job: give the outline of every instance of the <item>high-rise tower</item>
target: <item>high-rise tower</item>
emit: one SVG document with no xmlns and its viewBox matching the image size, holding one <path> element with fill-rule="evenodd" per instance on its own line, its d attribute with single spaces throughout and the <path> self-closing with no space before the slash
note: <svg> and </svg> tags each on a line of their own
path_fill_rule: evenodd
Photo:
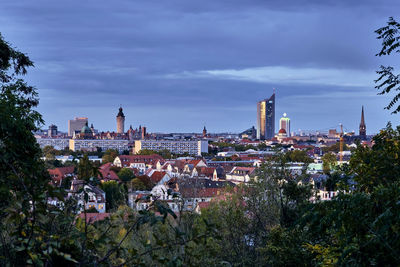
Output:
<svg viewBox="0 0 400 267">
<path fill-rule="evenodd" d="M 279 129 L 284 129 L 286 131 L 287 135 L 288 138 L 290 135 L 290 119 L 288 118 L 286 113 L 284 113 L 282 118 L 280 119 L 279 124 Z"/>
<path fill-rule="evenodd" d="M 366 138 L 366 126 L 364 116 L 364 110 L 362 105 L 361 120 L 359 128 L 359 135 L 362 140 L 365 140 Z"/>
<path fill-rule="evenodd" d="M 257 139 L 264 140 L 273 138 L 275 134 L 275 93 L 273 93 L 271 97 L 267 99 L 262 100 L 257 103 Z"/>
<path fill-rule="evenodd" d="M 121 108 L 120 106 L 119 111 L 116 118 L 117 122 L 117 133 L 122 134 L 124 133 L 124 129 L 125 115 L 124 117 L 122 106 Z"/>
</svg>

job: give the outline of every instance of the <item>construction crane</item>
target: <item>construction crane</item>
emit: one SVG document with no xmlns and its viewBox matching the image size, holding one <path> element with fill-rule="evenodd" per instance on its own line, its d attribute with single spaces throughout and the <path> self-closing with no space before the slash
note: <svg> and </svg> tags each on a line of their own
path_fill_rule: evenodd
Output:
<svg viewBox="0 0 400 267">
<path fill-rule="evenodd" d="M 341 132 L 340 133 L 340 146 L 339 163 L 342 164 L 343 160 L 343 148 L 344 140 L 343 136 L 344 136 L 343 128 L 343 124 L 340 123 Z"/>
</svg>

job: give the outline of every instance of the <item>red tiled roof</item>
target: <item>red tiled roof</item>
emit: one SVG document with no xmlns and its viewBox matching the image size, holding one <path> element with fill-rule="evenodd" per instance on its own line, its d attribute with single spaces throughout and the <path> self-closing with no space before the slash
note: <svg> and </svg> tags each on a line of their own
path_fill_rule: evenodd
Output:
<svg viewBox="0 0 400 267">
<path fill-rule="evenodd" d="M 164 158 L 161 156 L 157 154 L 153 154 L 151 155 L 122 155 L 118 156 L 121 161 L 121 164 L 124 166 L 128 166 L 132 163 L 145 163 L 154 164 L 158 161 L 164 162 Z"/>
<path fill-rule="evenodd" d="M 70 166 L 66 167 L 62 167 L 53 169 L 48 169 L 48 171 L 53 181 L 59 182 L 63 179 L 68 175 L 73 175 L 74 171 L 74 166 Z"/>
<path fill-rule="evenodd" d="M 197 198 L 208 197 L 215 197 L 219 195 L 222 190 L 221 188 L 184 188 L 180 190 L 180 191 L 183 197 L 188 198 L 188 197 L 192 198 L 197 197 Z"/>
<path fill-rule="evenodd" d="M 107 163 L 99 167 L 99 171 L 102 175 L 102 179 L 106 181 L 113 180 L 118 181 L 120 180 L 117 174 L 112 170 L 109 168 L 112 166 L 111 163 Z M 101 178 L 100 174 L 99 177 L 100 178 Z"/>
<path fill-rule="evenodd" d="M 198 160 L 191 160 L 187 163 L 189 164 L 193 164 L 194 168 L 195 167 L 203 160 L 199 159 L 196 159 Z"/>
<path fill-rule="evenodd" d="M 207 177 L 213 177 L 214 171 L 217 169 L 213 167 L 198 167 L 200 168 L 196 168 L 198 172 L 199 175 L 203 175 Z"/>
<path fill-rule="evenodd" d="M 166 173 L 159 171 L 155 171 L 151 174 L 150 179 L 153 183 L 158 183 L 166 174 Z"/>
</svg>

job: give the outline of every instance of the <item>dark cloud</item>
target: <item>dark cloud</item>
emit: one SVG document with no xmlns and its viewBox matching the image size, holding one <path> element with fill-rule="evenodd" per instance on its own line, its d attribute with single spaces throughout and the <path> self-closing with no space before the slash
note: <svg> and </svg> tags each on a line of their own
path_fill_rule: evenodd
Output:
<svg viewBox="0 0 400 267">
<path fill-rule="evenodd" d="M 272 87 L 279 88 L 277 111 L 292 114 L 294 128 L 308 128 L 321 129 L 342 120 L 357 129 L 359 108 L 363 104 L 371 106 L 365 109 L 371 111 L 370 130 L 376 131 L 383 126 L 390 117 L 383 107 L 387 98 L 375 96 L 374 86 L 354 87 L 309 84 L 265 83 L 208 77 L 167 77 L 172 74 L 191 73 L 213 70 L 242 70 L 248 68 L 278 66 L 302 70 L 306 68 L 370 72 L 383 62 L 374 56 L 379 47 L 373 31 L 384 24 L 388 17 L 400 7 L 399 1 L 312 1 L 308 0 L 284 1 L 210 1 L 186 1 L 182 0 L 158 1 L 14 1 L 3 1 L 0 11 L 0 31 L 8 41 L 30 55 L 35 62 L 36 67 L 28 76 L 29 81 L 38 87 L 41 98 L 40 110 L 44 115 L 47 124 L 56 123 L 62 129 L 66 130 L 67 120 L 75 116 L 86 115 L 101 129 L 114 128 L 115 111 L 121 103 L 126 109 L 127 117 L 134 124 L 148 124 L 153 131 L 192 131 L 200 129 L 205 122 L 211 131 L 238 131 L 255 124 L 255 102 L 271 94 Z M 341 120 L 341 115 L 348 112 L 356 115 L 346 116 Z"/>
</svg>

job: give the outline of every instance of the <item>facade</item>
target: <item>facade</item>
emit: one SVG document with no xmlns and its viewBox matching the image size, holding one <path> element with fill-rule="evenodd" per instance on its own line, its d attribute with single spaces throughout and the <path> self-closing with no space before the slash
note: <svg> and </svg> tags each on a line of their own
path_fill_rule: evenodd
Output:
<svg viewBox="0 0 400 267">
<path fill-rule="evenodd" d="M 182 154 L 187 153 L 191 155 L 201 155 L 201 153 L 208 153 L 208 141 L 204 140 L 136 140 L 135 143 L 135 153 L 137 153 L 141 150 L 146 149 L 155 151 L 168 150 L 172 153 L 177 154 Z"/>
<path fill-rule="evenodd" d="M 37 137 L 36 140 L 40 147 L 43 148 L 46 146 L 51 146 L 58 150 L 61 150 L 67 148 L 65 147 L 69 147 L 69 139 L 67 138 L 43 138 Z"/>
<path fill-rule="evenodd" d="M 117 122 L 117 133 L 122 134 L 124 133 L 124 126 L 125 118 L 122 107 L 121 108 L 120 106 L 119 111 L 116 118 Z"/>
<path fill-rule="evenodd" d="M 51 137 L 57 136 L 58 132 L 58 130 L 57 126 L 52 124 L 52 125 L 49 126 L 48 132 L 48 136 Z"/>
<path fill-rule="evenodd" d="M 119 151 L 121 153 L 125 150 L 129 150 L 129 140 L 121 139 L 70 139 L 69 142 L 69 146 L 70 150 L 75 151 L 96 151 L 98 147 L 99 148 L 101 148 L 103 152 L 109 149 L 115 149 Z"/>
<path fill-rule="evenodd" d="M 85 126 L 88 121 L 88 118 L 86 117 L 77 117 L 73 120 L 69 120 L 68 123 L 68 136 L 73 136 L 76 131 L 81 131 L 81 129 Z"/>
<path fill-rule="evenodd" d="M 364 110 L 362 105 L 362 107 L 361 120 L 359 128 L 359 135 L 362 140 L 366 140 L 366 126 L 364 116 Z"/>
<path fill-rule="evenodd" d="M 282 118 L 280 119 L 279 124 L 279 129 L 284 129 L 286 132 L 286 136 L 289 137 L 290 137 L 291 128 L 290 127 L 290 119 L 288 118 L 286 113 L 284 113 Z"/>
<path fill-rule="evenodd" d="M 257 105 L 257 139 L 264 140 L 273 138 L 275 134 L 275 93 L 273 93 L 271 97 L 258 102 Z"/>
<path fill-rule="evenodd" d="M 72 197 L 77 199 L 79 208 L 81 212 L 85 209 L 95 208 L 99 213 L 106 213 L 106 193 L 97 187 L 87 184 L 81 180 L 74 179 L 71 183 L 71 187 L 68 194 L 68 198 Z M 85 194 L 88 197 L 85 200 Z"/>
</svg>

